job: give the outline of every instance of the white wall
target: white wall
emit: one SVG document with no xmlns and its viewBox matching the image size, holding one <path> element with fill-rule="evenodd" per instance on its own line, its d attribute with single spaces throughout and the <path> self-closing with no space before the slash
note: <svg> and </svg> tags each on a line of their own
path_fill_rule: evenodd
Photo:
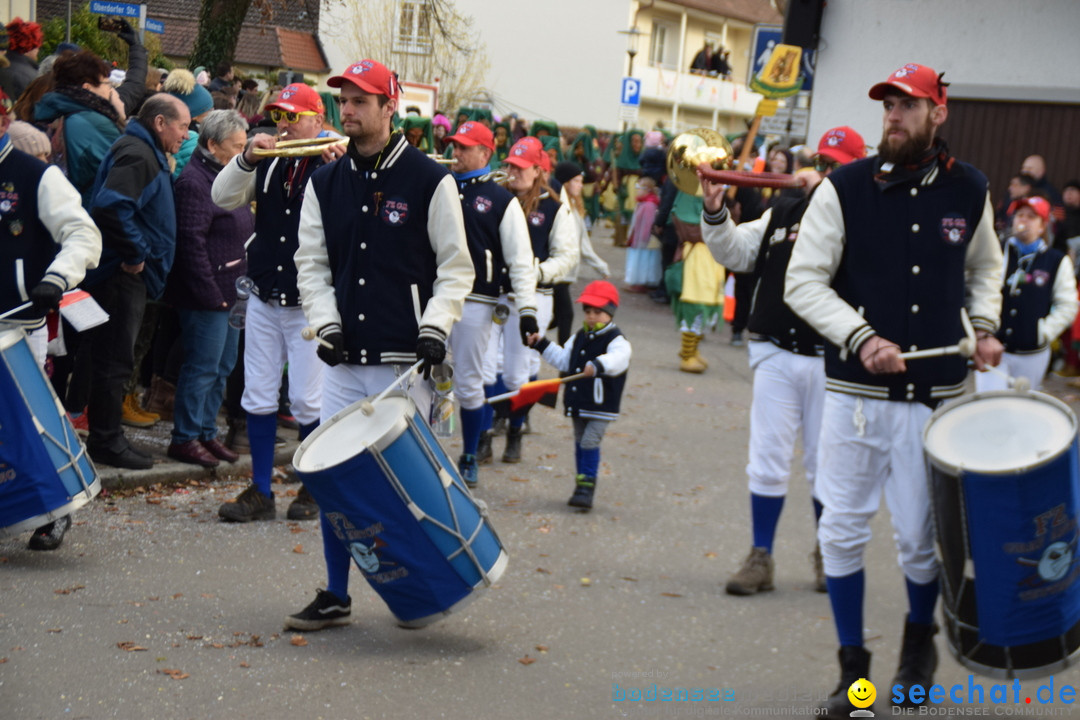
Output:
<svg viewBox="0 0 1080 720">
<path fill-rule="evenodd" d="M 824 11 L 815 77 L 809 136 L 814 143 L 828 128 L 839 125 L 853 126 L 870 145 L 876 145 L 881 136 L 881 106 L 867 97 L 869 88 L 909 61 L 924 64 L 945 72 L 945 82 L 950 82 L 949 97 L 1080 102 L 1080 0 L 829 0 Z"/>
</svg>

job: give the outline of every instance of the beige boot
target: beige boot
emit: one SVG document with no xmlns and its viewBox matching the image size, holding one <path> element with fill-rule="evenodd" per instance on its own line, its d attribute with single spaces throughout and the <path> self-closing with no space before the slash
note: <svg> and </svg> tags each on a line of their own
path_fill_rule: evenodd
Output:
<svg viewBox="0 0 1080 720">
<path fill-rule="evenodd" d="M 702 362 L 698 355 L 697 348 L 701 338 L 696 333 L 690 332 L 681 332 L 682 343 L 679 355 L 681 359 L 680 367 L 680 371 L 691 373 L 703 373 L 707 366 Z"/>
<path fill-rule="evenodd" d="M 725 587 L 726 593 L 734 595 L 751 595 L 759 592 L 770 591 L 774 589 L 773 579 L 774 569 L 774 561 L 764 548 L 753 547 L 739 570 L 731 576 Z"/>
<path fill-rule="evenodd" d="M 122 406 L 122 415 L 121 422 L 126 425 L 134 427 L 152 427 L 160 418 L 157 414 L 149 413 L 142 409 L 135 393 L 125 396 Z"/>
<path fill-rule="evenodd" d="M 695 357 L 702 366 L 707 369 L 708 363 L 700 352 L 699 345 L 695 345 Z M 698 344 L 704 340 L 704 334 L 698 334 Z"/>
</svg>

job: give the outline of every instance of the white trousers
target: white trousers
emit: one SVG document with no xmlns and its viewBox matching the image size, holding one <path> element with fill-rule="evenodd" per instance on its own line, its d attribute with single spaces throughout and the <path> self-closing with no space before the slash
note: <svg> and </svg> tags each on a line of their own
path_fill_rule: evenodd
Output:
<svg viewBox="0 0 1080 720">
<path fill-rule="evenodd" d="M 337 412 L 358 401 L 383 391 L 402 373 L 411 366 L 398 364 L 386 365 L 362 366 L 347 364 L 341 364 L 333 367 L 325 367 L 322 376 L 322 393 L 321 422 L 325 422 Z M 426 418 L 430 412 L 433 395 L 429 382 L 417 375 L 409 386 L 408 381 L 403 381 L 403 385 L 416 404 L 421 414 Z"/>
<path fill-rule="evenodd" d="M 245 387 L 241 405 L 245 411 L 258 415 L 276 414 L 279 406 L 278 400 L 282 374 L 286 361 L 289 367 L 289 396 L 292 413 L 300 425 L 315 423 L 320 418 L 321 376 L 325 364 L 317 357 L 317 342 L 304 340 L 301 333 L 308 324 L 301 307 L 275 306 L 253 296 L 248 302 L 246 314 L 244 363 Z"/>
<path fill-rule="evenodd" d="M 454 393 L 462 408 L 472 410 L 482 407 L 485 397 L 483 388 L 484 382 L 484 363 L 493 326 L 492 315 L 495 306 L 475 301 L 465 301 L 461 319 L 454 325 L 449 338 L 454 370 Z"/>
<path fill-rule="evenodd" d="M 546 334 L 553 317 L 553 294 L 545 294 L 538 291 L 536 295 L 537 307 L 537 319 L 540 332 L 542 336 Z M 539 375 L 542 359 L 540 353 L 530 348 L 528 352 L 529 365 L 528 370 L 528 377 L 535 377 Z"/>
<path fill-rule="evenodd" d="M 1003 353 L 1001 361 L 997 367 L 1006 374 L 1015 378 L 1025 377 L 1030 381 L 1032 390 L 1039 390 L 1041 386 L 1049 365 L 1051 353 L 1049 347 L 1036 353 L 1026 354 Z M 975 372 L 975 387 L 977 392 L 1008 389 L 1008 382 L 1006 378 L 994 372 Z"/>
<path fill-rule="evenodd" d="M 822 420 L 816 483 L 817 496 L 825 507 L 817 530 L 826 574 L 833 577 L 847 576 L 864 568 L 864 549 L 872 534 L 868 523 L 878 510 L 882 491 L 891 514 L 899 563 L 906 576 L 918 584 L 929 583 L 938 577 L 927 475 L 921 440 L 923 430 L 932 410 L 922 403 L 876 400 L 827 391 Z"/>
<path fill-rule="evenodd" d="M 753 391 L 750 417 L 749 461 L 746 469 L 751 494 L 780 498 L 786 495 L 794 456 L 795 442 L 801 428 L 805 474 L 813 495 L 821 421 L 825 394 L 824 358 L 800 355 L 782 349 L 770 342 L 754 341 L 749 344 L 750 367 L 754 370 Z"/>
<path fill-rule="evenodd" d="M 521 343 L 519 324 L 519 315 L 513 302 L 505 294 L 500 296 L 499 302 L 510 307 L 510 313 L 503 325 L 493 325 L 483 363 L 483 384 L 488 385 L 494 384 L 497 374 L 501 372 L 503 376 L 503 381 L 509 390 L 516 390 L 529 379 L 530 355 L 536 355 L 539 359 L 539 354 Z M 552 299 L 548 295 L 548 308 Z M 538 294 L 538 301 L 542 297 Z"/>
</svg>

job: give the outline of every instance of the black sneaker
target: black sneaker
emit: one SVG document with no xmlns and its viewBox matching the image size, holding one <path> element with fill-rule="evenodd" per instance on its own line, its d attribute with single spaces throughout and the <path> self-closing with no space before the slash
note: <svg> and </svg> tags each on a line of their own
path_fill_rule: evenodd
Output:
<svg viewBox="0 0 1080 720">
<path fill-rule="evenodd" d="M 302 485 L 296 497 L 290 505 L 287 511 L 287 520 L 304 521 L 313 520 L 318 517 L 319 510 L 318 505 L 305 486 Z"/>
<path fill-rule="evenodd" d="M 62 543 L 65 534 L 71 525 L 71 516 L 65 516 L 57 520 L 39 528 L 34 532 L 29 541 L 28 546 L 29 550 L 44 551 L 56 550 Z"/>
<path fill-rule="evenodd" d="M 272 520 L 276 518 L 276 510 L 273 493 L 268 497 L 261 493 L 254 485 L 251 485 L 233 500 L 222 504 L 217 512 L 222 519 L 235 522 L 248 522 L 256 520 Z"/>
<path fill-rule="evenodd" d="M 493 462 L 492 441 L 493 433 L 490 429 L 482 432 L 477 451 L 475 456 L 477 464 L 486 464 Z"/>
<path fill-rule="evenodd" d="M 93 462 L 119 468 L 137 470 L 144 470 L 152 468 L 154 464 L 154 459 L 128 444 L 122 451 L 118 452 L 102 448 L 94 448 L 88 447 L 88 452 Z"/>
<path fill-rule="evenodd" d="M 308 631 L 316 631 L 329 627 L 345 625 L 351 623 L 351 597 L 342 602 L 335 594 L 328 591 L 319 589 L 314 601 L 298 613 L 288 616 L 285 621 L 285 629 Z"/>
<path fill-rule="evenodd" d="M 567 504 L 572 507 L 575 507 L 587 511 L 593 507 L 593 501 L 595 490 L 596 478 L 583 475 L 576 475 L 575 488 L 573 493 Z"/>
</svg>

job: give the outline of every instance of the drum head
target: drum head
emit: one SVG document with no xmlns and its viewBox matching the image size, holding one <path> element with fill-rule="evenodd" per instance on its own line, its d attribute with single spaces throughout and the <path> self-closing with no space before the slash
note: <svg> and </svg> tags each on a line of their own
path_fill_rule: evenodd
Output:
<svg viewBox="0 0 1080 720">
<path fill-rule="evenodd" d="M 1017 474 L 1051 461 L 1067 449 L 1077 435 L 1077 419 L 1070 409 L 1058 400 L 1041 393 L 1018 393 L 1010 390 L 977 394 L 942 406 L 931 417 L 924 431 L 924 450 L 934 465 L 955 475 L 962 471 L 985 474 Z"/>
<path fill-rule="evenodd" d="M 293 462 L 295 469 L 300 472 L 314 472 L 336 466 L 359 455 L 370 448 L 382 450 L 400 436 L 407 426 L 406 418 L 416 412 L 415 405 L 409 397 L 401 394 L 391 394 L 373 405 L 374 412 L 370 415 L 365 415 L 362 409 L 367 399 L 348 406 L 320 425 L 297 449 Z"/>
</svg>

